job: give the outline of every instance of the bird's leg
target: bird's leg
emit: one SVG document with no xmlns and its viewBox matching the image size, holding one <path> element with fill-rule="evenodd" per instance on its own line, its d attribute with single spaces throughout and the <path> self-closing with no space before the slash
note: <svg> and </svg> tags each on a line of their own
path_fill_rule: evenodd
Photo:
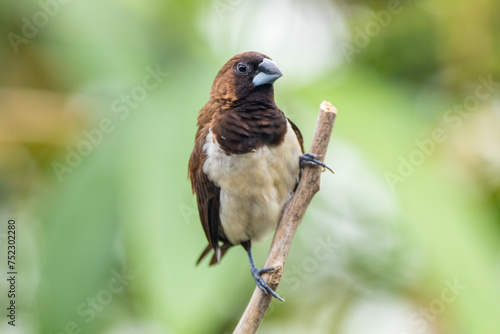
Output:
<svg viewBox="0 0 500 334">
<path fill-rule="evenodd" d="M 260 269 L 256 267 L 252 254 L 251 249 L 251 245 L 250 241 L 240 243 L 245 249 L 248 255 L 250 265 L 251 273 L 257 285 L 266 295 L 270 294 L 279 300 L 284 302 L 284 300 L 273 290 L 269 287 L 267 283 L 263 280 L 261 276 L 263 273 L 277 269 L 279 267 L 272 267 Z"/>
<path fill-rule="evenodd" d="M 310 153 L 303 153 L 299 158 L 300 163 L 300 167 L 302 168 L 306 166 L 320 166 L 327 169 L 333 173 L 334 174 L 335 174 L 333 170 L 327 165 L 323 162 L 318 160 L 317 159 L 321 156 Z"/>
</svg>

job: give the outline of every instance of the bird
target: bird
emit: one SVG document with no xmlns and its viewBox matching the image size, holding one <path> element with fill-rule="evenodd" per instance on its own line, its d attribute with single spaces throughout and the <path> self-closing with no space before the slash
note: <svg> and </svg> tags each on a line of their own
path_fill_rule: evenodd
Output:
<svg viewBox="0 0 500 334">
<path fill-rule="evenodd" d="M 314 165 L 332 170 L 327 165 L 318 160 L 319 156 L 304 152 L 302 135 L 298 128 L 276 105 L 274 98 L 274 82 L 283 75 L 275 62 L 267 56 L 258 52 L 251 51 L 237 54 L 224 64 L 216 76 L 211 87 L 209 100 L 199 112 L 194 147 L 188 163 L 188 174 L 197 203 L 199 215 L 208 244 L 198 259 L 197 264 L 213 250 L 210 265 L 217 264 L 231 246 L 242 245 L 248 256 L 251 274 L 256 284 L 265 293 L 281 301 L 285 301 L 260 277 L 264 272 L 274 271 L 277 267 L 259 269 L 255 264 L 251 249 L 253 243 L 261 241 L 275 230 L 285 205 L 293 195 L 299 181 L 302 168 Z"/>
</svg>

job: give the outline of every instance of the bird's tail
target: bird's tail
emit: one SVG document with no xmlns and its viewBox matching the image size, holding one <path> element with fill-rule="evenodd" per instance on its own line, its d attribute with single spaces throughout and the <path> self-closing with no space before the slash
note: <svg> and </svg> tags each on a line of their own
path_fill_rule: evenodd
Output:
<svg viewBox="0 0 500 334">
<path fill-rule="evenodd" d="M 221 259 L 227 251 L 232 245 L 231 243 L 224 243 L 223 245 L 219 247 L 218 245 L 216 249 L 215 249 L 209 244 L 203 251 L 196 263 L 197 266 L 209 252 L 213 249 L 214 249 L 214 253 L 211 260 L 209 265 L 211 266 L 216 264 L 220 262 Z"/>
</svg>

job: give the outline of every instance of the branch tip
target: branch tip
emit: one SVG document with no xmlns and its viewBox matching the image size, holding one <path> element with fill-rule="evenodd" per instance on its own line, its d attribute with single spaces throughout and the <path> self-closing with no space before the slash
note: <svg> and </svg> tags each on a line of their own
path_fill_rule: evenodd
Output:
<svg viewBox="0 0 500 334">
<path fill-rule="evenodd" d="M 329 112 L 337 114 L 337 109 L 328 101 L 323 101 L 320 106 L 320 110 L 325 112 Z"/>
</svg>

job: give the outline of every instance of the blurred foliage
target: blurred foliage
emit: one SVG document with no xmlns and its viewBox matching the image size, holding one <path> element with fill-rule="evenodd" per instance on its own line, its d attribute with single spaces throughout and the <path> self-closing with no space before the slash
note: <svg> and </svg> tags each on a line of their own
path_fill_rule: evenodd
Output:
<svg viewBox="0 0 500 334">
<path fill-rule="evenodd" d="M 197 113 L 207 100 L 211 82 L 222 64 L 233 55 L 250 49 L 271 55 L 285 75 L 275 83 L 276 102 L 301 129 L 308 147 L 320 102 L 328 99 L 340 110 L 327 159 L 337 174 L 323 176 L 322 188 L 311 205 L 294 242 L 279 291 L 287 303 L 272 302 L 260 333 L 500 333 L 500 249 L 500 97 L 500 42 L 499 3 L 492 0 L 474 2 L 390 1 L 210 1 L 91 1 L 45 0 L 24 3 L 8 0 L 0 3 L 0 105 L 0 219 L 4 222 L 13 217 L 18 221 L 19 305 L 16 328 L 0 322 L 0 333 L 231 333 L 255 288 L 243 249 L 233 248 L 218 267 L 194 264 L 206 243 L 185 169 L 193 143 Z M 0 232 L 0 268 L 6 268 L 6 224 Z M 264 262 L 270 240 L 254 248 L 258 265 Z M 6 305 L 6 279 L 0 280 L 0 305 Z M 450 292 L 454 282 L 464 289 Z M 434 134 L 441 131 L 439 143 Z"/>
</svg>

